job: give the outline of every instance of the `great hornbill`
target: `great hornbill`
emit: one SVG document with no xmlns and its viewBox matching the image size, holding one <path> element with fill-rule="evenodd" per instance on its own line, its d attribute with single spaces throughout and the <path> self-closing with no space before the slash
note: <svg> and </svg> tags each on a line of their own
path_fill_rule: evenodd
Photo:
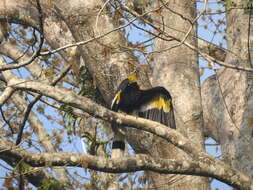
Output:
<svg viewBox="0 0 253 190">
<path fill-rule="evenodd" d="M 128 114 L 137 115 L 137 116 L 159 122 L 174 129 L 176 128 L 174 114 L 171 95 L 164 87 L 156 87 L 149 89 L 145 90 L 141 90 L 137 82 L 137 77 L 134 75 L 129 75 L 128 78 L 122 81 L 117 90 L 114 99 L 112 100 L 111 109 L 114 111 L 119 111 L 119 110 Z M 112 156 L 113 158 L 122 156 L 124 151 L 125 147 L 124 139 L 122 139 L 122 134 L 117 137 L 116 133 L 114 139 L 112 146 Z"/>
</svg>

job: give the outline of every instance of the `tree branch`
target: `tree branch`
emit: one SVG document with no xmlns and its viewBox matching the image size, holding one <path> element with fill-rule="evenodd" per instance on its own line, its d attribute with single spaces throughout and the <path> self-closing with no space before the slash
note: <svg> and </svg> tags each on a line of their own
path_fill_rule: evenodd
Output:
<svg viewBox="0 0 253 190">
<path fill-rule="evenodd" d="M 42 170 L 42 168 L 33 168 L 33 171 L 25 174 L 25 176 L 29 182 L 35 186 L 36 187 L 40 187 L 44 185 L 45 183 L 50 181 L 54 183 L 55 184 L 61 184 L 61 182 L 56 179 L 50 176 L 53 176 L 46 171 Z M 2 148 L 10 146 L 14 145 L 13 144 L 8 142 L 2 138 L 0 138 L 0 158 L 14 168 L 19 164 L 22 158 L 23 157 L 18 156 L 14 157 L 10 157 L 9 154 L 6 154 L 1 151 L 3 150 Z M 61 186 L 52 186 L 52 190 L 68 190 L 68 188 Z M 37 172 L 34 172 L 35 171 Z"/>
<path fill-rule="evenodd" d="M 34 99 L 28 106 L 29 107 L 25 107 L 26 104 L 20 94 L 14 94 L 13 99 L 12 99 L 14 103 L 16 106 L 20 111 L 25 113 L 25 117 L 23 119 L 22 124 L 19 131 L 17 140 L 21 140 L 23 128 L 25 125 L 26 121 L 29 116 L 29 121 L 36 134 L 37 134 L 39 139 L 46 151 L 51 152 L 55 151 L 55 150 L 47 135 L 46 131 L 44 130 L 43 126 L 36 116 L 32 111 L 32 105 L 33 105 L 40 99 L 41 95 L 37 95 Z M 61 183 L 68 184 L 69 182 L 65 169 L 57 168 L 55 171 L 61 182 Z M 55 78 L 51 83 L 52 85 L 56 85 L 56 83 L 60 81 L 68 72 L 70 69 L 70 65 L 67 65 L 67 66 L 63 68 L 61 72 Z M 12 78 L 16 78 L 16 76 L 9 71 L 4 71 L 3 74 L 7 81 L 11 79 Z M 3 58 L 1 56 L 0 61 L 4 62 Z"/>
<path fill-rule="evenodd" d="M 245 71 L 249 72 L 253 72 L 253 68 L 247 67 L 238 66 L 226 63 L 225 62 L 220 60 L 221 59 L 216 59 L 216 58 L 202 51 L 197 47 L 191 44 L 186 41 L 182 43 L 184 44 L 184 45 L 200 54 L 203 58 L 212 63 L 216 63 L 222 66 L 233 69 Z M 161 33 L 166 37 L 170 39 L 172 38 L 173 39 L 179 42 L 182 42 L 182 40 L 177 37 L 167 33 L 163 31 L 148 20 L 144 18 L 142 18 L 146 21 L 144 22 L 149 25 L 160 33 Z M 121 8 L 129 13 L 135 17 L 139 17 L 140 15 L 136 12 L 130 9 L 126 6 L 125 5 L 121 5 Z M 168 49 L 164 49 L 163 51 L 172 49 L 171 48 L 170 46 Z"/>
<path fill-rule="evenodd" d="M 69 166 L 81 167 L 104 172 L 117 173 L 129 172 L 133 172 L 145 170 L 167 174 L 177 174 L 194 175 L 212 177 L 220 180 L 236 188 L 241 189 L 250 189 L 250 181 L 245 181 L 242 183 L 232 179 L 236 176 L 233 176 L 228 177 L 226 173 L 221 174 L 218 170 L 216 171 L 210 167 L 208 167 L 208 164 L 203 161 L 197 160 L 186 161 L 178 159 L 153 159 L 152 157 L 142 154 L 137 155 L 123 158 L 119 159 L 109 159 L 102 157 L 87 155 L 75 153 L 61 152 L 57 153 L 40 153 L 27 151 L 23 149 L 15 147 L 9 143 L 6 143 L 4 139 L 0 137 L 0 156 L 3 154 L 19 159 L 23 159 L 26 163 L 34 167 Z M 240 176 L 245 180 L 248 180 L 244 176 Z"/>
<path fill-rule="evenodd" d="M 14 90 L 13 88 L 7 87 L 1 95 L 0 98 L 0 106 L 2 106 L 7 100 L 8 102 L 8 100 L 11 96 L 13 94 Z"/>
<path fill-rule="evenodd" d="M 17 145 L 21 142 L 22 138 L 23 130 L 25 126 L 26 122 L 33 107 L 36 103 L 42 96 L 41 93 L 39 96 L 38 94 L 26 108 L 24 111 L 24 115 L 21 125 L 19 126 L 19 130 L 16 142 L 16 146 Z M 52 85 L 54 86 L 55 85 L 67 74 L 70 69 L 71 65 L 67 65 L 61 72 L 59 76 L 54 79 L 51 84 Z"/>
<path fill-rule="evenodd" d="M 131 127 L 152 133 L 164 139 L 173 144 L 187 153 L 196 161 L 205 163 L 208 169 L 210 176 L 217 175 L 221 178 L 225 178 L 232 183 L 231 185 L 239 187 L 243 189 L 249 189 L 252 182 L 250 178 L 245 175 L 237 170 L 234 169 L 227 165 L 223 162 L 219 160 L 214 158 L 205 152 L 195 146 L 195 144 L 185 137 L 180 133 L 159 123 L 145 119 L 119 113 L 114 112 L 107 109 L 99 105 L 84 97 L 77 95 L 73 92 L 64 88 L 55 87 L 38 82 L 32 81 L 28 81 L 21 79 L 14 79 L 9 81 L 9 85 L 15 89 L 24 90 L 30 90 L 44 95 L 54 99 L 58 101 L 80 109 L 88 113 L 93 116 L 100 118 L 107 121 L 114 122 L 121 124 L 127 125 L 127 127 Z"/>
</svg>

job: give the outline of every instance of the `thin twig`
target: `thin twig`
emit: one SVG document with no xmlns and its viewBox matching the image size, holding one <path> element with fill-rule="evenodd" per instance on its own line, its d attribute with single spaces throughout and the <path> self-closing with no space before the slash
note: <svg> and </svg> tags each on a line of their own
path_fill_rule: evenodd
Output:
<svg viewBox="0 0 253 190">
<path fill-rule="evenodd" d="M 42 48 L 44 41 L 44 33 L 43 18 L 43 14 L 41 6 L 39 0 L 36 0 L 37 9 L 38 9 L 40 33 L 40 43 L 37 51 L 35 53 L 37 58 L 40 54 L 40 52 Z M 24 117 L 21 123 L 18 134 L 16 142 L 16 146 L 17 145 L 21 142 L 23 131 L 25 125 L 31 110 L 34 104 L 40 99 L 39 94 L 28 106 L 24 112 L 25 112 Z"/>
<path fill-rule="evenodd" d="M 35 97 L 26 108 L 24 111 L 24 117 L 20 126 L 18 136 L 16 141 L 16 145 L 17 145 L 21 142 L 22 138 L 22 134 L 23 134 L 24 127 L 28 118 L 33 107 L 36 102 L 37 104 L 37 101 L 43 96 L 40 94 L 36 96 Z M 54 80 L 51 85 L 54 86 L 67 74 L 71 67 L 70 65 L 67 65 L 62 71 L 60 75 L 54 79 Z"/>
<path fill-rule="evenodd" d="M 36 4 L 38 11 L 38 15 L 40 31 L 40 42 L 37 50 L 34 55 L 28 63 L 32 63 L 40 54 L 40 52 L 42 48 L 44 41 L 44 37 L 43 20 L 43 14 L 42 9 L 40 4 L 40 0 L 36 0 Z M 33 102 L 28 105 L 27 110 L 25 113 L 25 115 L 21 125 L 19 129 L 18 137 L 17 138 L 16 145 L 17 145 L 21 142 L 23 130 L 27 119 L 29 115 L 30 111 L 32 108 L 32 106 L 37 102 Z M 19 182 L 18 187 L 19 185 L 19 190 L 24 190 L 24 177 L 22 169 L 23 164 L 20 163 L 18 166 L 18 170 L 20 173 Z"/>
<path fill-rule="evenodd" d="M 111 33 L 126 27 L 132 23 L 136 20 L 138 19 L 136 18 L 135 18 L 130 21 L 130 22 L 126 24 L 109 31 L 103 34 L 87 40 L 85 41 L 83 41 L 79 42 L 66 45 L 51 51 L 49 51 L 41 52 L 41 56 L 53 54 L 62 50 L 73 47 L 77 46 L 84 45 L 95 40 L 97 40 L 106 36 Z"/>
<path fill-rule="evenodd" d="M 171 12 L 179 16 L 184 20 L 188 21 L 192 26 L 193 24 L 193 22 L 191 21 L 192 20 L 186 17 L 182 14 L 180 14 L 180 13 L 173 10 L 169 7 L 168 8 L 169 1 L 165 3 L 163 0 L 160 0 L 160 1 L 166 9 L 167 9 Z"/>
<path fill-rule="evenodd" d="M 111 0 L 107 0 L 99 11 L 97 15 L 95 24 L 95 28 L 99 35 L 100 35 L 100 33 L 98 29 L 98 23 L 99 17 L 102 12 L 106 6 Z"/>
<path fill-rule="evenodd" d="M 205 2 L 203 12 L 202 10 L 198 16 L 196 16 L 196 18 L 191 22 L 191 26 L 187 32 L 184 37 L 180 42 L 180 43 L 172 47 L 175 48 L 173 47 L 178 47 L 182 45 L 183 43 L 184 45 L 184 43 L 188 37 L 194 26 L 194 25 L 201 16 L 206 12 L 207 0 L 205 0 Z M 171 47 L 170 49 L 172 49 Z"/>
<path fill-rule="evenodd" d="M 141 15 L 135 16 L 136 17 L 124 25 L 121 26 L 109 31 L 105 33 L 94 37 L 85 41 L 81 41 L 76 43 L 69 44 L 61 47 L 54 50 L 42 52 L 40 54 L 41 56 L 48 55 L 58 52 L 65 49 L 77 46 L 84 45 L 95 40 L 97 40 L 106 36 L 111 33 L 126 27 L 130 25 L 139 18 L 141 18 L 150 13 L 150 12 L 154 12 L 158 10 L 159 9 L 161 8 L 159 8 L 154 10 L 153 10 L 149 12 L 145 13 Z"/>
<path fill-rule="evenodd" d="M 12 133 L 13 135 L 14 133 L 14 132 L 13 128 L 11 124 L 6 118 L 2 109 L 2 106 L 0 106 L 0 110 L 2 117 L 4 121 L 9 127 Z"/>
<path fill-rule="evenodd" d="M 251 58 L 250 43 L 251 28 L 251 22 L 252 8 L 250 8 L 250 10 L 248 11 L 250 11 L 249 15 L 248 24 L 248 38 L 247 42 L 248 48 L 248 56 L 251 67 L 253 67 L 252 61 Z"/>
<path fill-rule="evenodd" d="M 249 72 L 253 72 L 253 68 L 238 66 L 230 64 L 228 64 L 213 57 L 203 52 L 197 47 L 185 41 L 183 44 L 187 46 L 189 48 L 195 51 L 200 54 L 203 58 L 210 62 L 216 63 L 222 66 L 233 69 L 245 71 Z M 136 12 L 134 11 L 129 9 L 127 6 L 121 5 L 122 9 L 128 12 L 134 16 L 137 17 L 141 16 Z M 145 19 L 145 23 L 149 25 L 153 28 L 159 32 L 162 32 L 160 28 L 156 27 L 154 24 L 147 20 L 148 19 L 143 18 L 144 21 Z M 179 42 L 183 41 L 182 40 L 170 34 L 164 32 L 163 35 L 169 38 L 171 38 Z"/>
</svg>

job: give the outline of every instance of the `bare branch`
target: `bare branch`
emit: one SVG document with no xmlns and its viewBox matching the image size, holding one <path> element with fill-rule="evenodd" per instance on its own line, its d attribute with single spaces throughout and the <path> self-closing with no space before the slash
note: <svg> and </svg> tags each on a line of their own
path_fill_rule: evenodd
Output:
<svg viewBox="0 0 253 190">
<path fill-rule="evenodd" d="M 113 159 L 109 159 L 102 157 L 87 155 L 75 153 L 61 152 L 57 153 L 39 153 L 27 151 L 23 149 L 14 147 L 10 143 L 6 143 L 1 137 L 0 140 L 0 155 L 5 154 L 15 158 L 23 158 L 26 163 L 32 166 L 39 167 L 48 166 L 50 162 L 50 166 L 69 166 L 82 167 L 104 172 L 116 173 L 131 172 L 146 170 L 167 174 L 183 174 L 190 175 L 207 176 L 215 178 L 220 180 L 236 188 L 246 190 L 251 188 L 251 179 L 241 173 L 234 173 L 232 176 L 230 172 L 226 167 L 223 171 L 215 167 L 210 167 L 208 163 L 203 160 L 197 160 L 185 161 L 178 159 L 155 159 L 149 156 L 140 154 L 135 156 Z"/>
<path fill-rule="evenodd" d="M 199 18 L 206 12 L 206 2 L 207 4 L 206 0 L 205 0 L 204 4 L 204 8 L 203 11 L 201 11 L 199 15 L 197 15 L 195 19 L 192 21 L 190 21 L 191 26 L 190 27 L 186 33 L 181 41 L 177 44 L 171 47 L 169 47 L 170 51 L 173 47 L 174 48 L 181 46 L 183 43 L 184 45 L 184 43 L 190 34 Z M 176 14 L 178 14 L 183 18 L 187 20 L 187 18 L 182 17 L 182 15 L 178 13 Z M 164 5 L 165 7 L 166 5 L 164 4 L 163 2 Z M 166 50 L 167 49 L 163 50 L 166 51 Z M 167 8 L 169 9 L 168 6 Z M 164 1 L 160 1 L 162 2 Z M 175 14 L 175 11 L 174 12 Z"/>
<path fill-rule="evenodd" d="M 124 28 L 128 26 L 138 19 L 139 17 L 143 17 L 146 13 L 142 15 L 140 15 L 137 17 L 133 19 L 127 23 L 119 27 L 115 28 L 114 29 L 107 32 L 103 34 L 96 36 L 93 38 L 83 41 L 71 44 L 66 45 L 62 47 L 60 47 L 54 50 L 43 52 L 42 51 L 40 55 L 49 55 L 60 51 L 68 48 L 84 45 L 93 41 L 96 40 L 100 39 L 106 36 L 111 33 L 119 30 Z"/>
<path fill-rule="evenodd" d="M 199 48 L 191 44 L 186 41 L 183 44 L 200 54 L 203 58 L 210 62 L 219 64 L 220 65 L 228 68 L 245 71 L 249 72 L 253 72 L 253 68 L 247 67 L 238 66 L 230 64 L 228 64 L 223 61 L 221 61 L 211 56 L 206 53 L 202 52 Z M 143 18 L 148 25 L 149 25 L 160 33 L 161 32 L 162 34 L 170 39 L 172 38 L 173 39 L 179 42 L 182 42 L 182 40 L 176 37 L 162 31 L 161 30 L 161 29 L 157 27 L 152 23 L 148 20 L 144 18 Z M 122 9 L 128 12 L 134 16 L 137 17 L 141 16 L 136 12 L 128 8 L 127 6 L 121 5 Z M 166 50 L 170 49 L 172 48 L 169 48 Z"/>
<path fill-rule="evenodd" d="M 30 59 L 24 62 L 12 64 L 6 65 L 1 65 L 0 67 L 0 71 L 2 71 L 14 69 L 20 68 L 32 63 L 37 57 L 37 53 L 34 53 L 31 58 L 28 58 Z"/>
<path fill-rule="evenodd" d="M 20 68 L 32 63 L 40 54 L 40 52 L 44 42 L 44 37 L 43 32 L 44 34 L 43 23 L 43 15 L 41 6 L 39 2 L 40 1 L 36 1 L 37 3 L 37 9 L 39 13 L 39 19 L 40 35 L 40 42 L 38 46 L 38 48 L 34 54 L 32 55 L 30 59 L 24 62 L 14 64 L 6 65 L 0 65 L 0 71 L 4 71 L 7 70 Z M 36 43 L 36 42 L 37 41 L 33 42 Z"/>
<path fill-rule="evenodd" d="M 17 94 L 14 94 L 13 101 L 20 111 L 28 113 L 27 114 L 27 118 L 23 119 L 23 121 L 27 121 L 29 115 L 29 121 L 33 124 L 30 126 L 34 127 L 34 129 L 40 141 L 46 150 L 46 151 L 51 152 L 55 151 L 53 146 L 47 136 L 47 134 L 44 129 L 42 124 L 40 122 L 36 116 L 31 110 L 30 108 L 32 108 L 31 106 L 25 107 L 26 104 L 21 96 Z M 70 68 L 70 65 L 68 65 L 61 71 L 57 77 L 53 80 L 52 85 L 54 85 L 59 81 L 66 75 Z M 62 182 L 67 182 L 66 174 L 64 170 L 60 169 L 55 169 L 55 171 L 60 178 Z M 16 76 L 9 71 L 6 71 L 2 73 L 6 77 L 7 81 L 11 79 L 12 78 L 16 78 Z M 20 129 L 19 134 L 19 139 L 22 134 L 21 130 Z M 42 95 L 37 95 L 34 100 L 34 103 L 36 99 L 37 101 L 36 97 L 40 97 Z M 2 61 L 4 61 L 2 57 L 1 56 L 0 61 L 4 62 Z"/>
<path fill-rule="evenodd" d="M 102 12 L 107 5 L 111 0 L 107 0 L 103 5 L 101 9 L 99 11 L 96 18 L 95 26 L 95 30 L 99 33 L 98 27 L 98 23 L 99 17 Z"/>
<path fill-rule="evenodd" d="M 32 101 L 26 108 L 24 111 L 24 117 L 20 126 L 19 125 L 19 130 L 16 142 L 16 146 L 17 145 L 21 142 L 22 138 L 23 130 L 25 126 L 27 120 L 32 109 L 35 104 L 42 96 L 43 95 L 37 95 Z M 53 86 L 57 84 L 57 82 L 58 82 L 67 74 L 71 67 L 72 66 L 68 65 L 61 71 L 61 73 L 56 79 L 55 78 L 51 84 Z"/>
<path fill-rule="evenodd" d="M 52 98 L 58 101 L 80 109 L 94 116 L 110 122 L 115 122 L 119 124 L 124 124 L 130 127 L 138 129 L 149 132 L 158 136 L 164 139 L 173 144 L 184 151 L 188 154 L 195 160 L 207 163 L 211 170 L 214 166 L 215 168 L 214 173 L 223 174 L 224 170 L 227 176 L 236 176 L 237 180 L 233 183 L 237 184 L 242 182 L 249 185 L 252 180 L 243 174 L 227 165 L 223 162 L 219 160 L 214 158 L 199 148 L 192 142 L 180 133 L 159 123 L 145 119 L 119 113 L 113 112 L 99 105 L 84 97 L 76 95 L 75 93 L 65 89 L 66 88 L 55 87 L 40 83 L 41 82 L 28 81 L 21 79 L 14 79 L 9 81 L 9 85 L 14 88 L 22 90 L 30 90 L 44 95 Z M 248 187 L 244 189 L 249 189 Z"/>
<path fill-rule="evenodd" d="M 8 120 L 6 118 L 3 111 L 2 107 L 0 105 L 0 112 L 4 121 L 9 127 L 12 133 L 13 135 L 14 133 L 14 131 L 12 126 Z"/>
<path fill-rule="evenodd" d="M 33 171 L 25 174 L 25 178 L 32 184 L 36 187 L 44 186 L 42 185 L 46 183 L 45 182 L 51 181 L 57 184 L 61 184 L 61 182 L 51 176 L 47 171 L 43 171 L 42 168 L 39 168 L 33 167 Z M 14 157 L 10 158 L 9 155 L 5 154 L 4 154 L 0 152 L 0 158 L 14 168 L 19 162 L 20 164 L 21 158 L 19 157 Z M 52 190 L 67 190 L 68 188 L 61 186 L 54 186 L 53 185 Z M 5 145 L 8 146 L 8 144 L 2 144 L 3 143 L 5 142 L 1 141 L 1 147 Z M 37 172 L 34 172 L 35 171 Z"/>
<path fill-rule="evenodd" d="M 2 106 L 7 100 L 8 102 L 8 100 L 11 96 L 13 94 L 14 90 L 13 88 L 7 87 L 1 95 L 0 98 L 0 106 Z"/>
</svg>

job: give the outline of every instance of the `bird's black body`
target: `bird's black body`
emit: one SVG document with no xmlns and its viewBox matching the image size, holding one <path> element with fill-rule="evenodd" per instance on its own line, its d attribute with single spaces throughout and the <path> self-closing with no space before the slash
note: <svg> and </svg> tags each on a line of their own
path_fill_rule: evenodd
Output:
<svg viewBox="0 0 253 190">
<path fill-rule="evenodd" d="M 117 93 L 120 93 L 120 99 L 118 103 L 112 104 L 112 110 L 115 111 L 121 110 L 122 111 L 129 114 L 135 110 L 139 103 L 138 102 L 138 101 L 141 96 L 141 92 L 139 87 L 137 83 L 135 82 L 130 85 L 128 79 L 124 79 L 126 80 L 122 81 L 118 88 L 116 95 L 117 97 Z"/>
<path fill-rule="evenodd" d="M 163 87 L 156 87 L 146 90 L 141 90 L 136 81 L 136 76 L 129 76 L 128 78 L 122 81 L 118 88 L 114 98 L 112 102 L 111 109 L 114 111 L 119 111 L 119 110 L 128 114 L 132 114 L 155 121 L 159 122 L 172 128 L 176 129 L 172 99 L 170 93 Z M 118 147 L 116 148 L 123 147 L 121 142 L 117 140 L 113 145 L 113 148 Z"/>
</svg>

